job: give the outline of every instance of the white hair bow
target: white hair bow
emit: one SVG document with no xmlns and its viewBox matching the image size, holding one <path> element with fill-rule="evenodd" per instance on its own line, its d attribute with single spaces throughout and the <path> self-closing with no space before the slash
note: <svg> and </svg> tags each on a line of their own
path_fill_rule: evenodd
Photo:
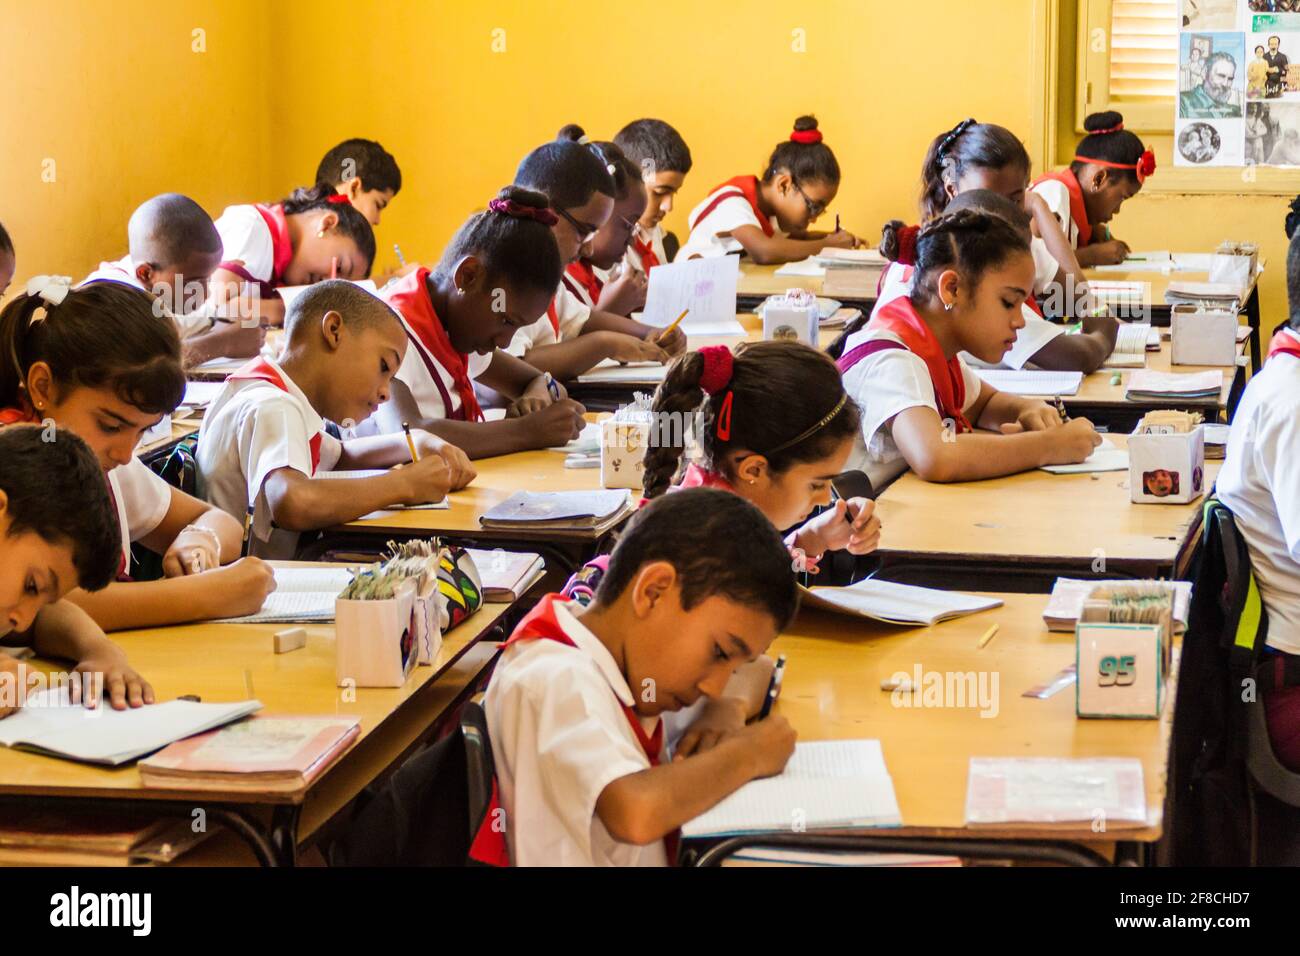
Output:
<svg viewBox="0 0 1300 956">
<path fill-rule="evenodd" d="M 29 279 L 26 284 L 26 294 L 31 295 L 37 295 L 48 305 L 57 306 L 63 302 L 71 288 L 72 280 L 70 276 L 39 275 Z"/>
</svg>

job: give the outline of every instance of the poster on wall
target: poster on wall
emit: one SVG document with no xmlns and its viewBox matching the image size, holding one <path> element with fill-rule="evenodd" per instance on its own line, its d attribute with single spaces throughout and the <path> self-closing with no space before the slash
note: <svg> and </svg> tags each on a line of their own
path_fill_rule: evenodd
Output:
<svg viewBox="0 0 1300 956">
<path fill-rule="evenodd" d="M 1300 167 L 1300 0 L 1181 0 L 1178 54 L 1178 89 L 1175 108 L 1174 163 L 1180 166 L 1270 166 Z"/>
</svg>

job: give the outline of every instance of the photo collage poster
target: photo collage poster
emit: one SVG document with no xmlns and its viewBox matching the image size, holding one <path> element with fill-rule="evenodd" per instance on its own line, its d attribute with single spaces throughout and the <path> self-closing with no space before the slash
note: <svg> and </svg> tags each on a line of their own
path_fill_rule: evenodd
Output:
<svg viewBox="0 0 1300 956">
<path fill-rule="evenodd" d="M 1181 0 L 1178 85 L 1175 124 L 1175 166 L 1233 166 L 1260 165 L 1300 167 L 1300 0 Z"/>
</svg>

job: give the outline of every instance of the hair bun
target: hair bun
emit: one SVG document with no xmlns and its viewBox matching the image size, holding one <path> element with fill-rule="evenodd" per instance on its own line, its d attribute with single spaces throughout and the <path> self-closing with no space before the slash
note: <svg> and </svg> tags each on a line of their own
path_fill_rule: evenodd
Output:
<svg viewBox="0 0 1300 956">
<path fill-rule="evenodd" d="M 1085 130 L 1090 134 L 1096 134 L 1103 135 L 1123 129 L 1124 118 L 1120 112 L 1111 110 L 1089 114 L 1085 119 L 1083 125 Z"/>
<path fill-rule="evenodd" d="M 516 219 L 528 219 L 536 221 L 548 227 L 555 225 L 558 221 L 558 217 L 549 207 L 547 198 L 541 193 L 515 186 L 507 186 L 500 191 L 497 197 L 488 202 L 488 211 Z"/>
<path fill-rule="evenodd" d="M 818 128 L 818 122 L 814 116 L 806 115 L 797 118 L 789 138 L 793 142 L 807 145 L 820 143 L 823 137 Z"/>
<path fill-rule="evenodd" d="M 920 226 L 908 226 L 899 220 L 892 220 L 883 225 L 879 251 L 886 259 L 904 265 L 916 265 L 916 244 L 920 230 Z"/>
<path fill-rule="evenodd" d="M 557 134 L 556 139 L 559 141 L 565 141 L 579 143 L 587 143 L 588 139 L 584 129 L 580 125 L 571 123 L 562 127 Z"/>
</svg>

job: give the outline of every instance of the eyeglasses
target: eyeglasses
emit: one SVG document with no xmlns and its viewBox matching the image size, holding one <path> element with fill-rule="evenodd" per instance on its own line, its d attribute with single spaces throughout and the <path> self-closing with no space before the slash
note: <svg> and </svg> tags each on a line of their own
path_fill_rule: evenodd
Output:
<svg viewBox="0 0 1300 956">
<path fill-rule="evenodd" d="M 565 210 L 557 206 L 552 206 L 552 208 L 558 215 L 569 223 L 578 235 L 580 242 L 584 242 L 598 231 L 598 227 L 581 221 L 575 218 Z"/>
<path fill-rule="evenodd" d="M 809 198 L 797 181 L 792 181 L 792 183 L 804 201 L 810 219 L 816 219 L 827 209 L 827 203 L 823 201 L 815 201 Z"/>
</svg>

